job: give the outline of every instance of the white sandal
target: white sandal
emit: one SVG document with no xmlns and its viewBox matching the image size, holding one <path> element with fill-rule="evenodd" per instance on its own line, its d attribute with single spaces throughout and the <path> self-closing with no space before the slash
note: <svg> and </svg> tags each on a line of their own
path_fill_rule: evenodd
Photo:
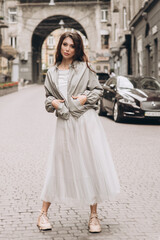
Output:
<svg viewBox="0 0 160 240">
<path fill-rule="evenodd" d="M 88 223 L 89 232 L 93 233 L 97 233 L 101 232 L 101 227 L 99 221 L 98 216 L 95 212 L 94 214 L 91 214 L 90 216 L 89 225 Z"/>
<path fill-rule="evenodd" d="M 44 231 L 51 230 L 52 229 L 51 224 L 50 224 L 47 216 L 47 212 L 41 211 L 39 212 L 41 212 L 39 218 L 38 216 L 38 221 L 37 225 L 39 229 Z"/>
</svg>

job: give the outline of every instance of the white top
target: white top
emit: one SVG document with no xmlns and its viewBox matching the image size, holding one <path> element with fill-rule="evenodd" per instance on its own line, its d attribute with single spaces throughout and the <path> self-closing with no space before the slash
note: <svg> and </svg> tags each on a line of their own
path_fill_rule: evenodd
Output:
<svg viewBox="0 0 160 240">
<path fill-rule="evenodd" d="M 58 84 L 59 90 L 67 101 L 67 91 L 68 81 L 69 73 L 69 69 L 67 70 L 57 70 L 59 71 Z"/>
</svg>

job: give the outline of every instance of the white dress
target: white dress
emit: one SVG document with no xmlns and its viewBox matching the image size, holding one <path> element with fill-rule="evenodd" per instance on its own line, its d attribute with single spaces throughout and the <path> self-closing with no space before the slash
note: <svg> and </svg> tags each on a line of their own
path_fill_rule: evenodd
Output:
<svg viewBox="0 0 160 240">
<path fill-rule="evenodd" d="M 49 156 L 48 169 L 43 189 L 41 195 L 41 199 L 46 202 L 54 202 L 63 203 L 69 205 L 78 204 L 79 206 L 90 205 L 108 200 L 113 200 L 120 191 L 119 181 L 117 176 L 104 130 L 99 117 L 94 109 L 90 109 L 84 113 L 81 117 L 77 118 L 70 116 L 69 120 L 65 120 L 61 118 L 57 118 L 56 129 L 54 134 L 54 138 Z M 59 89 L 65 98 L 67 98 L 67 79 L 68 73 L 66 70 L 62 71 L 59 70 Z"/>
</svg>

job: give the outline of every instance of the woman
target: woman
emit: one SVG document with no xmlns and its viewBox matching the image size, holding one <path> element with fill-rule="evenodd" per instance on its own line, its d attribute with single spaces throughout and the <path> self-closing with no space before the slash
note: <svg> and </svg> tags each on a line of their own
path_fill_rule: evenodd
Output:
<svg viewBox="0 0 160 240">
<path fill-rule="evenodd" d="M 95 73 L 88 64 L 88 61 L 84 51 L 83 43 L 80 35 L 77 33 L 65 32 L 60 38 L 57 48 L 55 63 L 53 67 L 48 70 L 45 82 L 46 100 L 45 104 L 47 112 L 52 112 L 56 111 L 57 122 L 54 140 L 52 150 L 50 154 L 47 176 L 41 196 L 43 203 L 41 212 L 38 221 L 38 227 L 42 230 L 47 230 L 51 229 L 51 225 L 48 220 L 47 212 L 51 202 L 59 202 L 68 204 L 89 205 L 91 211 L 89 223 L 89 232 L 100 232 L 101 228 L 97 214 L 97 203 L 110 199 L 115 196 L 120 191 L 119 182 L 113 164 L 105 134 L 102 125 L 96 112 L 98 100 L 102 94 L 102 88 L 98 81 Z"/>
</svg>

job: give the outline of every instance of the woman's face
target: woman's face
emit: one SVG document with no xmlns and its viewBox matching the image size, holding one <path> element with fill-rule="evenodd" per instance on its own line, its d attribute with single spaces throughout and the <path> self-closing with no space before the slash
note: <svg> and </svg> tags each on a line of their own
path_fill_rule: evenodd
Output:
<svg viewBox="0 0 160 240">
<path fill-rule="evenodd" d="M 73 40 L 69 37 L 66 37 L 63 41 L 61 47 L 61 54 L 64 59 L 69 60 L 73 59 L 73 58 L 75 54 L 75 48 Z"/>
</svg>

